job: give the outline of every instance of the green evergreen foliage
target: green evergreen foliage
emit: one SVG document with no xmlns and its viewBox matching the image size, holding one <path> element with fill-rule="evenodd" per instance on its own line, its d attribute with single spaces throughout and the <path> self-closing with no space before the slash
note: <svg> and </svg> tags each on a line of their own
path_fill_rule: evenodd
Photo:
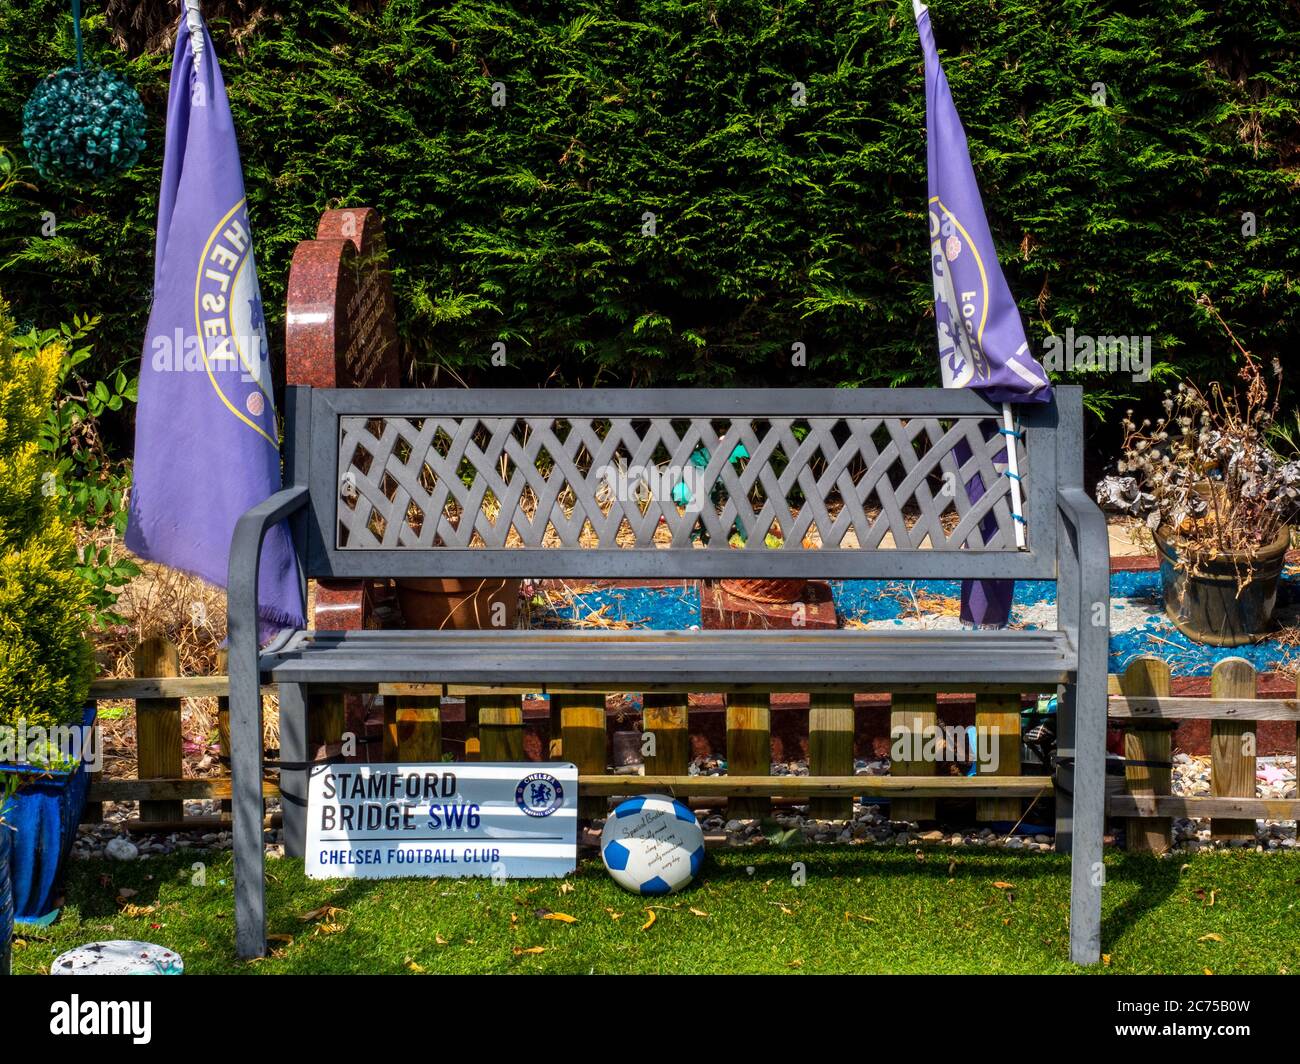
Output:
<svg viewBox="0 0 1300 1064">
<path fill-rule="evenodd" d="M 327 205 L 375 205 L 387 220 L 404 344 L 441 379 L 494 384 L 938 384 L 925 222 L 924 100 L 919 47 L 908 0 L 868 3 L 543 0 L 527 4 L 458 0 L 271 0 L 234 35 L 219 19 L 213 27 L 241 141 L 261 276 L 273 330 L 281 324 L 288 259 Z M 1204 291 L 1258 357 L 1287 356 L 1300 333 L 1300 103 L 1300 10 L 1294 3 L 1076 0 L 940 0 L 931 14 L 1006 271 L 1037 353 L 1048 334 L 1151 335 L 1154 358 L 1200 380 L 1232 373 L 1231 348 L 1195 300 Z M 117 181 L 78 189 L 14 188 L 0 199 L 0 264 L 21 319 L 47 322 L 102 311 L 101 349 L 138 350 L 147 320 L 169 50 L 129 59 L 114 50 L 102 15 L 85 19 L 89 58 L 123 71 L 140 90 L 151 119 L 142 163 Z M 29 0 L 0 6 L 0 140 L 15 145 L 22 102 L 42 75 L 68 61 L 71 25 L 63 0 Z M 1095 409 L 1141 390 L 1124 376 L 1087 376 Z M 506 343 L 508 369 L 491 367 L 492 344 Z M 807 369 L 790 365 L 793 343 L 806 344 Z M 54 236 L 40 232 L 42 210 L 57 217 Z M 654 213 L 656 236 L 644 235 L 645 213 Z"/>
<path fill-rule="evenodd" d="M 84 633 L 91 605 L 88 586 L 74 570 L 77 560 L 72 533 L 57 512 L 49 465 L 37 442 L 55 391 L 63 351 L 54 343 L 34 352 L 20 350 L 11 339 L 12 326 L 7 305 L 0 301 L 0 725 L 31 728 L 80 723 L 92 668 L 91 647 Z"/>
</svg>

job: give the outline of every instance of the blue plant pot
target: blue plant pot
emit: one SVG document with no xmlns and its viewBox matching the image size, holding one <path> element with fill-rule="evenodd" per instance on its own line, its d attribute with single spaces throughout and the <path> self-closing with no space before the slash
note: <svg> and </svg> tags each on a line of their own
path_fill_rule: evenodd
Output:
<svg viewBox="0 0 1300 1064">
<path fill-rule="evenodd" d="M 12 838 L 13 832 L 0 823 L 0 975 L 9 975 L 11 970 L 11 946 L 14 918 L 14 911 L 10 870 L 11 866 Z"/>
<path fill-rule="evenodd" d="M 73 770 L 61 773 L 39 770 L 27 765 L 0 765 L 0 772 L 18 774 L 21 785 L 4 812 L 4 821 L 14 830 L 5 832 L 10 838 L 9 862 L 12 885 L 13 918 L 20 923 L 47 923 L 56 911 L 55 902 L 64 862 L 73 843 L 85 804 L 89 779 L 84 761 Z M 96 711 L 93 705 L 86 709 L 82 723 L 83 729 L 93 727 Z"/>
</svg>

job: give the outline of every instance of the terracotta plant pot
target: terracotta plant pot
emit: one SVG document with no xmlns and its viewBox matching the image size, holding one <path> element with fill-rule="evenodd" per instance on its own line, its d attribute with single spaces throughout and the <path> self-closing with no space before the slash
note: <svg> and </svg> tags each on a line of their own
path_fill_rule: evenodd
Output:
<svg viewBox="0 0 1300 1064">
<path fill-rule="evenodd" d="M 1266 636 L 1271 629 L 1279 578 L 1290 542 L 1291 528 L 1283 527 L 1272 543 L 1265 546 L 1252 556 L 1240 553 L 1222 555 L 1205 564 L 1202 571 L 1192 573 L 1178 568 L 1177 543 L 1168 538 L 1168 530 L 1160 529 L 1155 532 L 1167 616 L 1181 632 L 1194 641 L 1216 646 L 1237 646 L 1255 642 Z"/>
<path fill-rule="evenodd" d="M 762 603 L 789 603 L 801 600 L 804 590 L 808 583 L 807 579 L 724 579 L 719 582 L 725 591 L 736 597 L 750 601 Z"/>
<path fill-rule="evenodd" d="M 468 579 L 452 578 L 405 578 L 396 581 L 397 596 L 407 628 L 427 630 L 469 630 L 514 627 L 518 613 L 521 580 L 501 578 Z"/>
</svg>

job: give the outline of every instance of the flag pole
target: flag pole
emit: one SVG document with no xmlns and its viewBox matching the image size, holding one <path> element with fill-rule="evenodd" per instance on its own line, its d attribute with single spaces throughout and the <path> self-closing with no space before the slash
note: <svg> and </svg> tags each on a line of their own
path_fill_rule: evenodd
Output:
<svg viewBox="0 0 1300 1064">
<path fill-rule="evenodd" d="M 187 27 L 190 37 L 195 72 L 197 73 L 201 65 L 203 53 L 202 30 L 202 18 L 199 0 L 183 0 Z"/>
<path fill-rule="evenodd" d="M 1003 415 L 1003 435 L 1006 440 L 1007 474 L 1010 480 L 1010 497 L 1017 550 L 1025 548 L 1025 525 L 1022 509 L 1021 483 L 1018 462 L 1018 448 L 1019 434 L 1014 427 L 1010 403 L 1005 401 L 1002 405 Z"/>
</svg>

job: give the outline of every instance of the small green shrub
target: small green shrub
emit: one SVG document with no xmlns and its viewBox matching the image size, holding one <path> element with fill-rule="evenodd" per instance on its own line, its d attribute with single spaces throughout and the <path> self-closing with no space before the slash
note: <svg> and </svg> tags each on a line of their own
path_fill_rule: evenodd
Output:
<svg viewBox="0 0 1300 1064">
<path fill-rule="evenodd" d="M 75 570 L 77 558 L 73 533 L 58 512 L 50 467 L 38 440 L 53 400 L 64 351 L 56 342 L 30 352 L 14 344 L 7 304 L 0 300 L 0 725 L 50 728 L 79 722 L 92 670 L 91 646 L 85 635 L 92 605 L 89 588 Z"/>
<path fill-rule="evenodd" d="M 75 315 L 69 324 L 12 337 L 17 350 L 33 356 L 51 345 L 61 352 L 56 373 L 54 401 L 47 407 L 37 441 L 40 452 L 51 462 L 46 481 L 66 519 L 87 534 L 75 569 L 90 588 L 97 628 L 126 623 L 114 609 L 121 586 L 140 573 L 139 566 L 113 545 L 125 534 L 128 512 L 126 497 L 130 481 L 129 463 L 110 455 L 100 428 L 105 413 L 115 413 L 137 401 L 138 377 L 128 377 L 122 365 L 98 377 L 91 364 L 89 377 L 83 376 L 91 362 L 92 348 L 87 339 L 100 323 L 100 316 Z"/>
</svg>

